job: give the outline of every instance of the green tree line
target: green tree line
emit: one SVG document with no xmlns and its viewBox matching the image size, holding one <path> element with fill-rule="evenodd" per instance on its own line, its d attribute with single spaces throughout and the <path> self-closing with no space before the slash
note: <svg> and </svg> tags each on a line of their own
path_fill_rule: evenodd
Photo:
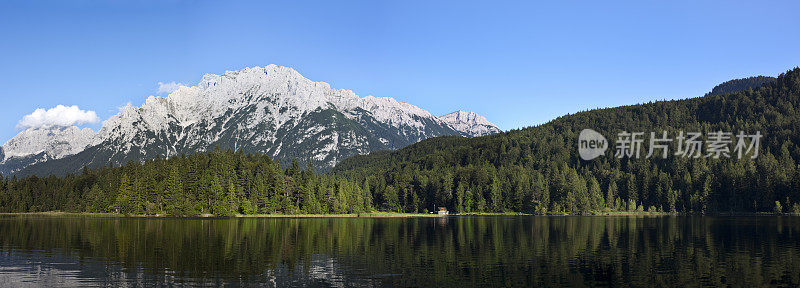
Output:
<svg viewBox="0 0 800 288">
<path fill-rule="evenodd" d="M 143 163 L 129 163 L 121 167 L 96 169 L 86 169 L 79 175 L 71 175 L 61 178 L 53 176 L 44 178 L 33 176 L 21 179 L 5 178 L 0 185 L 0 209 L 7 212 L 63 211 L 133 214 L 163 214 L 181 216 L 208 214 L 219 216 L 229 216 L 237 214 L 361 213 L 374 210 L 367 183 L 350 181 L 341 177 L 317 175 L 311 166 L 301 169 L 296 161 L 284 169 L 279 163 L 263 155 L 252 155 L 216 149 L 214 152 L 147 161 Z"/>
</svg>

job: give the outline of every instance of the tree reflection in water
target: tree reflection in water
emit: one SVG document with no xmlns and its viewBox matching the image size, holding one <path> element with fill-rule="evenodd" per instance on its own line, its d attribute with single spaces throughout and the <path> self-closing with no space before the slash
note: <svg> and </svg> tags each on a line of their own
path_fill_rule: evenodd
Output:
<svg viewBox="0 0 800 288">
<path fill-rule="evenodd" d="M 251 218 L 229 219 L 112 218 L 68 216 L 0 216 L 0 282 L 70 286 L 99 286 L 126 283 L 171 283 L 219 285 L 223 284 L 281 286 L 540 286 L 694 286 L 698 285 L 733 286 L 800 286 L 800 217 L 656 217 L 634 216 L 612 217 L 514 217 L 370 218 Z"/>
</svg>

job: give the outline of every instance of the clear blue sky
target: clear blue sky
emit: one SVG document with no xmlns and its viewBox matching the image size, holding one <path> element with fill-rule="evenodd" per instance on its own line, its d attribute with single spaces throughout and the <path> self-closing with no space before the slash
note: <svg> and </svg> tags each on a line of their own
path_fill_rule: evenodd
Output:
<svg viewBox="0 0 800 288">
<path fill-rule="evenodd" d="M 51 108 L 61 104 L 95 111 L 104 121 L 128 101 L 138 106 L 150 95 L 156 95 L 159 82 L 173 81 L 195 85 L 204 74 L 274 64 L 293 67 L 311 80 L 328 82 L 334 87 L 354 90 L 359 95 L 389 96 L 421 107 L 438 115 L 461 109 L 478 112 L 505 130 L 543 123 L 563 114 L 589 109 L 657 100 L 700 96 L 724 80 L 755 75 L 776 75 L 800 64 L 800 4 L 796 1 L 637 1 L 618 2 L 591 1 L 503 2 L 366 1 L 362 2 L 170 1 L 0 1 L 0 93 L 3 105 L 0 115 L 0 142 L 4 142 L 17 133 L 17 122 L 37 108 Z"/>
</svg>

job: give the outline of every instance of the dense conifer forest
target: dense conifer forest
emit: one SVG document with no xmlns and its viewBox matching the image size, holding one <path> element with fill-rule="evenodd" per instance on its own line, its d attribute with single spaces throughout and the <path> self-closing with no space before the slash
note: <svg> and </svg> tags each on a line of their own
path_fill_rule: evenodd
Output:
<svg viewBox="0 0 800 288">
<path fill-rule="evenodd" d="M 650 211 L 700 213 L 750 212 L 800 212 L 800 146 L 800 69 L 795 68 L 773 81 L 766 81 L 763 86 L 730 93 L 683 100 L 665 101 L 589 111 L 564 116 L 542 125 L 479 138 L 441 137 L 427 140 L 394 152 L 383 152 L 349 158 L 335 168 L 335 173 L 350 179 L 369 180 L 378 206 L 396 202 L 406 211 L 417 211 L 435 205 L 443 205 L 459 212 L 490 211 L 518 211 L 534 213 L 586 213 L 600 211 Z M 753 160 L 750 153 L 739 159 L 736 154 L 729 158 L 692 158 L 670 155 L 664 159 L 660 157 L 620 158 L 612 156 L 615 147 L 611 145 L 605 156 L 589 161 L 580 160 L 578 152 L 578 134 L 585 128 L 594 129 L 613 141 L 620 132 L 668 133 L 674 138 L 679 131 L 709 133 L 720 131 L 731 132 L 761 133 L 759 155 Z M 672 141 L 668 151 L 677 152 L 677 141 Z M 644 143 L 642 156 L 646 155 L 648 143 Z"/>
<path fill-rule="evenodd" d="M 609 211 L 651 211 L 693 213 L 757 212 L 800 212 L 800 110 L 800 69 L 796 68 L 759 87 L 690 99 L 658 102 L 587 111 L 561 117 L 543 125 L 477 138 L 447 137 L 432 138 L 396 151 L 375 152 L 368 155 L 351 157 L 326 174 L 316 174 L 313 166 L 300 167 L 296 161 L 285 167 L 266 156 L 230 151 L 216 151 L 98 169 L 85 169 L 81 174 L 62 177 L 4 177 L 0 184 L 0 212 L 68 211 L 73 212 L 111 212 L 125 214 L 200 215 L 230 216 L 237 214 L 290 214 L 359 213 L 375 211 L 427 212 L 443 206 L 456 213 L 487 212 L 560 213 L 582 214 Z M 719 131 L 762 133 L 758 157 L 751 159 L 752 152 L 740 158 L 686 157 L 616 158 L 613 145 L 605 155 L 590 161 L 579 159 L 577 136 L 585 128 L 594 129 L 613 141 L 621 131 L 667 132 L 674 136 L 680 131 L 708 133 Z M 676 151 L 677 141 L 669 143 L 669 151 Z M 644 143 L 644 155 L 649 143 Z"/>
<path fill-rule="evenodd" d="M 110 212 L 126 214 L 148 214 L 189 215 L 212 214 L 218 216 L 231 216 L 237 214 L 359 213 L 372 210 L 372 201 L 366 183 L 357 183 L 338 177 L 318 175 L 309 166 L 302 170 L 295 160 L 286 170 L 278 163 L 263 155 L 252 155 L 217 150 L 213 152 L 147 161 L 142 164 L 133 162 L 121 167 L 108 167 L 96 170 L 86 169 L 80 175 L 69 175 L 63 178 L 54 176 L 43 178 L 33 176 L 21 179 L 6 178 L 0 186 L 0 207 L 7 212 L 64 211 L 75 212 Z"/>
</svg>

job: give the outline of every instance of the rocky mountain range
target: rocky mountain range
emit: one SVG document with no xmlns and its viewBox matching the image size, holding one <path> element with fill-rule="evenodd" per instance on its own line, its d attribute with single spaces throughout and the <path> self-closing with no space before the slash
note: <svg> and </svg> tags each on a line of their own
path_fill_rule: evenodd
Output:
<svg viewBox="0 0 800 288">
<path fill-rule="evenodd" d="M 74 127 L 27 128 L 7 142 L 1 152 L 0 172 L 4 175 L 16 174 L 31 175 L 59 175 L 78 172 L 84 167 L 98 167 L 206 151 L 216 147 L 252 153 L 264 153 L 284 163 L 296 159 L 302 163 L 310 161 L 322 167 L 330 167 L 350 156 L 378 150 L 398 149 L 426 138 L 446 135 L 481 136 L 501 132 L 495 125 L 475 113 L 460 111 L 437 117 L 422 108 L 387 97 L 360 97 L 350 90 L 332 89 L 328 83 L 310 81 L 291 68 L 271 65 L 227 72 L 221 75 L 206 74 L 197 86 L 182 87 L 165 97 L 150 96 L 141 107 L 127 106 L 118 114 L 105 121 L 97 133 L 89 129 Z"/>
</svg>

